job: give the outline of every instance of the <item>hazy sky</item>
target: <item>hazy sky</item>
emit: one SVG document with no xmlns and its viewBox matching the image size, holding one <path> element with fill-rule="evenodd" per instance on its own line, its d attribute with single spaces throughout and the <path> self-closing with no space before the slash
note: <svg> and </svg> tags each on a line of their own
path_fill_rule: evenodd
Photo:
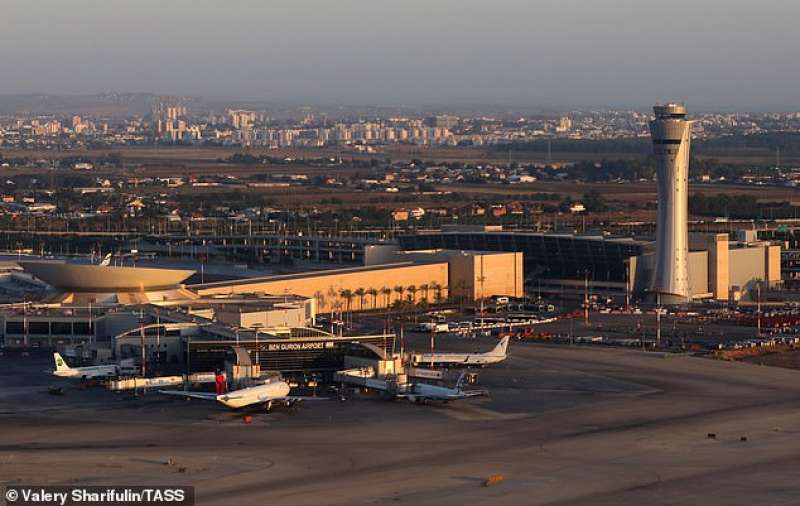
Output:
<svg viewBox="0 0 800 506">
<path fill-rule="evenodd" d="M 663 99 L 684 99 L 692 109 L 800 109 L 800 0 L 449 0 L 157 0 L 0 0 L 0 93 L 48 92 L 81 94 L 108 91 L 161 93 L 368 105 L 473 105 L 492 104 L 540 107 L 641 106 Z"/>
</svg>

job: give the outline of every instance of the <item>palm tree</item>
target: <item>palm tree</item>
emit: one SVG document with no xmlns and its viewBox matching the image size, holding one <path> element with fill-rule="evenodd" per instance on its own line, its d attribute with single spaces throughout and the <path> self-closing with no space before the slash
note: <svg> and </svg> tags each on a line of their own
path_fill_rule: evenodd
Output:
<svg viewBox="0 0 800 506">
<path fill-rule="evenodd" d="M 388 287 L 385 286 L 380 289 L 381 294 L 384 295 L 385 299 L 385 307 L 388 311 L 388 309 L 390 305 L 390 298 L 392 291 L 392 289 Z"/>
<path fill-rule="evenodd" d="M 349 289 L 342 289 L 339 294 L 341 298 L 343 298 L 346 302 L 346 311 L 352 321 L 352 314 L 351 307 L 352 301 L 354 297 L 354 292 Z"/>
<path fill-rule="evenodd" d="M 416 294 L 417 294 L 419 290 L 416 286 L 417 285 L 410 285 L 405 289 L 407 290 L 409 294 L 409 298 L 410 302 L 415 303 L 416 301 Z"/>
<path fill-rule="evenodd" d="M 398 285 L 393 288 L 394 292 L 398 294 L 398 300 L 396 301 L 398 306 L 398 309 L 402 308 L 403 296 L 405 292 L 406 288 L 402 285 Z"/>
<path fill-rule="evenodd" d="M 342 318 L 342 306 L 341 299 L 336 298 L 332 304 L 331 313 L 331 333 L 334 334 L 336 329 L 334 328 L 335 322 L 341 332 L 342 327 L 341 326 L 343 322 L 341 322 Z M 337 319 L 335 316 L 337 312 L 339 315 Z"/>
<path fill-rule="evenodd" d="M 338 294 L 336 289 L 332 286 L 330 286 L 327 292 L 328 297 L 333 301 L 333 299 L 337 298 Z"/>
<path fill-rule="evenodd" d="M 440 304 L 442 300 L 442 285 L 435 281 L 431 283 L 431 287 L 434 291 L 434 300 L 436 304 Z"/>
<path fill-rule="evenodd" d="M 460 312 L 463 313 L 464 311 L 464 306 L 466 294 L 466 285 L 467 287 L 466 281 L 462 280 L 458 282 L 459 294 L 459 304 Z"/>
<path fill-rule="evenodd" d="M 423 298 L 427 303 L 429 296 L 430 285 L 427 283 L 425 283 L 420 285 L 419 289 L 423 292 Z"/>
<path fill-rule="evenodd" d="M 372 297 L 372 307 L 373 311 L 376 307 L 377 303 L 378 290 L 376 288 L 372 287 L 368 289 L 367 289 L 366 293 L 370 296 Z"/>
<path fill-rule="evenodd" d="M 410 303 L 414 318 L 415 322 L 417 317 L 416 304 L 416 297 L 418 289 L 415 285 L 411 285 L 407 287 L 408 294 L 409 292 L 408 298 Z"/>
<path fill-rule="evenodd" d="M 314 293 L 314 297 L 317 303 L 317 310 L 320 311 L 324 308 L 326 300 L 325 299 L 325 295 L 319 290 L 318 290 Z"/>
<path fill-rule="evenodd" d="M 393 288 L 394 292 L 398 294 L 398 299 L 402 301 L 403 300 L 403 296 L 406 290 L 405 286 L 399 285 L 398 285 Z"/>
<path fill-rule="evenodd" d="M 390 300 L 392 289 L 388 287 L 384 286 L 378 291 L 385 296 L 385 313 L 386 319 L 385 323 L 384 332 L 387 332 L 390 327 L 390 314 L 389 310 L 390 304 Z"/>
<path fill-rule="evenodd" d="M 366 294 L 366 290 L 364 288 L 358 287 L 354 292 L 354 293 L 359 299 L 359 310 L 362 311 L 364 310 L 364 299 Z"/>
<path fill-rule="evenodd" d="M 334 286 L 330 286 L 327 292 L 328 298 L 331 302 L 331 320 L 333 321 L 335 318 L 334 312 L 342 306 L 336 303 L 340 301 L 337 291 Z"/>
</svg>

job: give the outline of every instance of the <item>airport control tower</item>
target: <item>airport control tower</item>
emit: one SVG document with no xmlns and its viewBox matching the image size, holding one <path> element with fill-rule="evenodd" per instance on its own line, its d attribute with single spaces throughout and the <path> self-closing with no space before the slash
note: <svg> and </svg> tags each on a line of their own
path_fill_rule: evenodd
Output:
<svg viewBox="0 0 800 506">
<path fill-rule="evenodd" d="M 659 293 L 661 303 L 672 304 L 685 302 L 690 298 L 688 272 L 688 180 L 691 122 L 686 119 L 686 108 L 683 104 L 670 103 L 654 106 L 655 119 L 649 122 L 657 168 L 658 211 L 656 249 L 656 262 L 651 290 L 654 295 Z"/>
</svg>

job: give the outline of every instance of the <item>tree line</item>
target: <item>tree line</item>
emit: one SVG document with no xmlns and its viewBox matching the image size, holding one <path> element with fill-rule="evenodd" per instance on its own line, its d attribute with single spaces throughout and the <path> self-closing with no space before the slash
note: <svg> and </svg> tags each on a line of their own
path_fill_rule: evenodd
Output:
<svg viewBox="0 0 800 506">
<path fill-rule="evenodd" d="M 709 196 L 701 194 L 696 194 L 689 197 L 689 210 L 692 215 L 722 217 L 736 219 L 769 219 L 792 218 L 797 217 L 797 209 L 788 202 L 758 202 L 755 196 L 746 194 L 728 195 L 717 195 Z"/>
<path fill-rule="evenodd" d="M 493 145 L 493 151 L 515 151 L 579 153 L 637 153 L 645 155 L 652 152 L 651 139 L 647 137 L 631 137 L 618 139 L 544 139 L 526 142 L 519 142 Z M 705 151 L 723 149 L 761 149 L 774 150 L 779 147 L 781 153 L 792 154 L 800 154 L 800 133 L 790 132 L 771 132 L 749 135 L 731 135 L 693 141 L 692 149 L 699 154 Z"/>
</svg>

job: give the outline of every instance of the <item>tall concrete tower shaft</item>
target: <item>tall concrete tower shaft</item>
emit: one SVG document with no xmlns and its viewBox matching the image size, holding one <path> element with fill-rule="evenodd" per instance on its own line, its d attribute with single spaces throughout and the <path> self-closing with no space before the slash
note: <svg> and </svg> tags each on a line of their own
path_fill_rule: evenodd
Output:
<svg viewBox="0 0 800 506">
<path fill-rule="evenodd" d="M 653 282 L 651 288 L 654 293 L 659 294 L 662 302 L 667 304 L 685 302 L 690 296 L 688 273 L 688 176 L 691 130 L 691 121 L 686 120 L 686 107 L 682 104 L 670 104 L 654 106 L 655 119 L 649 122 L 657 168 L 658 211 L 656 249 L 656 263 Z"/>
</svg>

